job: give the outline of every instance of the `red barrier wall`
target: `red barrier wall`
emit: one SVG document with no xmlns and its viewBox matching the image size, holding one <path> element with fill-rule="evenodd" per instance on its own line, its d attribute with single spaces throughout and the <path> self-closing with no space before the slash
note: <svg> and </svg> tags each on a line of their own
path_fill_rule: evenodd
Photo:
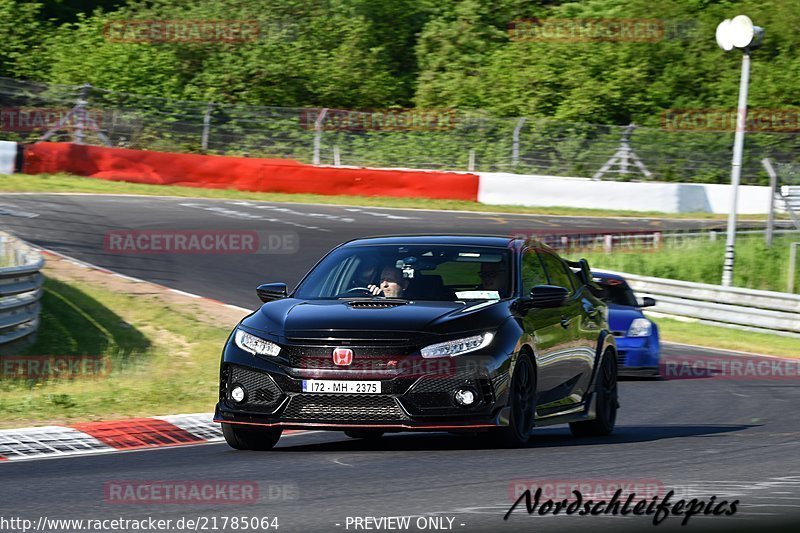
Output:
<svg viewBox="0 0 800 533">
<path fill-rule="evenodd" d="M 478 175 L 441 172 L 404 171 L 317 167 L 290 160 L 249 158 L 170 153 L 58 143 L 43 142 L 25 146 L 23 172 L 30 174 L 65 172 L 78 175 L 110 180 L 154 184 L 164 184 L 213 188 L 229 188 L 247 191 L 339 195 L 415 197 L 477 201 Z"/>
</svg>

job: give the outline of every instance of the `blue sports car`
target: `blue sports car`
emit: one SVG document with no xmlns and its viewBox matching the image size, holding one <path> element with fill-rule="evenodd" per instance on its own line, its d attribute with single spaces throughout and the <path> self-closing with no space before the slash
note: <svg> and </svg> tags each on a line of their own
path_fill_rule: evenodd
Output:
<svg viewBox="0 0 800 533">
<path fill-rule="evenodd" d="M 641 308 L 654 306 L 656 302 L 653 298 L 645 297 L 640 304 L 632 290 L 623 277 L 615 274 L 600 272 L 593 272 L 593 281 L 602 288 L 601 298 L 608 304 L 608 321 L 618 347 L 618 367 L 620 376 L 659 376 L 660 344 L 658 326 L 643 315 Z"/>
</svg>

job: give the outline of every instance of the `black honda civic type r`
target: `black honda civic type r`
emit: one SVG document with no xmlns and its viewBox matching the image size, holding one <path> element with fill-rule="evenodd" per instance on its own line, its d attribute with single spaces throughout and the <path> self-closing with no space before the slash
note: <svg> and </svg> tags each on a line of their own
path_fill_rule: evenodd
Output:
<svg viewBox="0 0 800 533">
<path fill-rule="evenodd" d="M 607 323 L 607 309 L 596 293 L 587 261 L 568 262 L 540 242 L 508 237 L 419 235 L 360 238 L 337 246 L 315 265 L 290 295 L 282 282 L 260 285 L 256 291 L 264 304 L 235 327 L 222 354 L 219 396 L 215 416 L 229 445 L 237 449 L 269 450 L 277 443 L 284 429 L 339 430 L 354 438 L 376 438 L 390 431 L 437 431 L 466 432 L 500 446 L 520 446 L 527 442 L 534 427 L 567 423 L 575 436 L 602 436 L 613 431 L 618 406 L 616 348 Z"/>
</svg>

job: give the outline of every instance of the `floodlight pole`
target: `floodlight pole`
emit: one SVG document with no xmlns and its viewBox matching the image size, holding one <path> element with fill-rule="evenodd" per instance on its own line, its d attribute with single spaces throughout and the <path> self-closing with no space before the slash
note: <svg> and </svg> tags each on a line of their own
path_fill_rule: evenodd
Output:
<svg viewBox="0 0 800 533">
<path fill-rule="evenodd" d="M 740 181 L 746 123 L 748 90 L 749 86 L 750 58 L 750 50 L 744 47 L 742 65 L 736 121 L 736 125 L 731 175 L 731 205 L 728 218 L 726 244 L 722 280 L 722 286 L 731 287 L 734 267 L 736 230 L 736 219 L 738 203 L 738 189 Z"/>
</svg>

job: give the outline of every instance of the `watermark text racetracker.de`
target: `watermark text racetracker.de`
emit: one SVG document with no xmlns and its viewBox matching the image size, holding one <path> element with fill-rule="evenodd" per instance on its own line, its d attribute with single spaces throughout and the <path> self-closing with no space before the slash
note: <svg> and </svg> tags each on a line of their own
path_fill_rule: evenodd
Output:
<svg viewBox="0 0 800 533">
<path fill-rule="evenodd" d="M 295 254 L 299 249 L 299 234 L 291 231 L 220 230 L 115 230 L 107 232 L 104 236 L 104 249 L 107 253 L 120 254 L 283 254 Z"/>
<path fill-rule="evenodd" d="M 666 109 L 661 114 L 662 129 L 666 131 L 723 132 L 741 131 L 767 133 L 795 133 L 800 132 L 800 109 L 774 109 L 752 108 L 744 112 L 734 109 Z M 739 118 L 744 118 L 744 128 L 739 127 Z"/>
<path fill-rule="evenodd" d="M 251 480 L 112 480 L 104 484 L 103 489 L 104 501 L 109 504 L 138 505 L 215 505 L 224 504 L 241 505 L 256 504 L 265 502 L 290 501 L 299 499 L 299 488 L 295 482 L 262 482 Z"/>
<path fill-rule="evenodd" d="M 104 112 L 100 110 L 86 109 L 83 115 L 76 113 L 70 114 L 70 108 L 9 107 L 0 109 L 0 131 L 17 132 L 28 132 L 45 130 L 59 126 L 66 129 L 77 127 L 81 121 L 91 123 L 96 126 L 102 128 L 104 124 Z"/>
<path fill-rule="evenodd" d="M 112 362 L 110 358 L 102 355 L 13 355 L 0 358 L 0 378 L 6 380 L 20 379 L 25 380 L 70 380 L 80 378 L 94 378 L 108 376 L 112 369 Z"/>
<path fill-rule="evenodd" d="M 259 22 L 255 20 L 120 20 L 106 23 L 103 28 L 103 35 L 108 42 L 121 43 L 238 43 L 257 41 L 261 31 Z"/>
<path fill-rule="evenodd" d="M 661 379 L 670 380 L 676 380 L 708 378 L 741 381 L 800 381 L 800 360 L 755 356 L 689 356 L 671 355 L 662 358 L 659 364 Z"/>
<path fill-rule="evenodd" d="M 149 516 L 138 518 L 125 517 L 105 518 L 57 518 L 42 516 L 32 519 L 15 516 L 0 516 L 0 531 L 26 533 L 30 531 L 45 532 L 64 532 L 73 533 L 79 531 L 98 533 L 106 533 L 124 531 L 244 531 L 271 531 L 278 530 L 280 525 L 278 517 L 258 515 L 200 515 L 166 519 Z"/>
<path fill-rule="evenodd" d="M 693 20 L 631 18 L 627 19 L 549 18 L 545 19 L 531 18 L 514 20 L 508 24 L 508 36 L 511 41 L 522 41 L 551 43 L 566 42 L 618 42 L 655 43 L 665 40 L 680 39 L 690 35 L 696 30 L 697 22 Z"/>
<path fill-rule="evenodd" d="M 513 503 L 503 517 L 507 521 L 515 510 L 519 513 L 526 512 L 530 516 L 562 515 L 593 516 L 651 516 L 653 525 L 659 525 L 671 516 L 678 517 L 685 526 L 693 516 L 706 516 L 710 517 L 733 516 L 737 511 L 740 500 L 727 501 L 713 494 L 708 498 L 686 497 L 680 488 L 669 488 L 658 480 L 646 479 L 600 479 L 568 480 L 545 479 L 541 480 L 513 480 L 509 486 L 509 494 Z"/>
<path fill-rule="evenodd" d="M 305 129 L 313 130 L 318 128 L 324 131 L 364 132 L 371 131 L 442 131 L 453 130 L 457 124 L 457 118 L 455 110 L 450 108 L 438 109 L 416 109 L 384 109 L 362 110 L 328 109 L 303 109 L 300 114 L 300 125 Z"/>
</svg>

